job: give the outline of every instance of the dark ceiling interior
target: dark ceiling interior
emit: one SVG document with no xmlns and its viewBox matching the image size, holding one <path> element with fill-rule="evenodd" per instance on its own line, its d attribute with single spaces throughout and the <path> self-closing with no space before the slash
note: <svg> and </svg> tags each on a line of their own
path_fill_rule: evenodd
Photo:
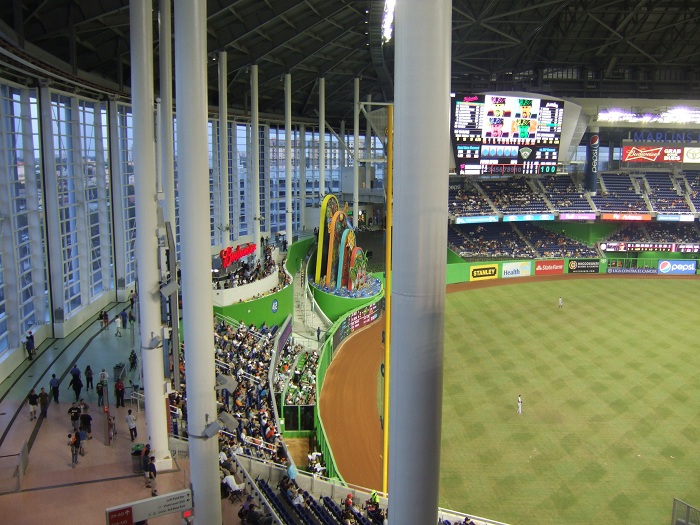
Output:
<svg viewBox="0 0 700 525">
<path fill-rule="evenodd" d="M 700 99 L 700 3 L 696 0 L 489 0 L 453 0 L 452 90 L 458 92 L 527 91 L 561 97 L 598 98 Z M 283 74 L 292 74 L 293 116 L 316 118 L 319 78 L 326 78 L 326 117 L 332 125 L 343 119 L 352 122 L 353 78 L 360 77 L 361 98 L 381 102 L 393 100 L 393 41 L 382 46 L 381 24 L 385 0 L 207 0 L 209 105 L 218 105 L 217 62 L 212 58 L 222 51 L 227 51 L 230 108 L 245 112 L 250 104 L 249 65 L 259 65 L 260 112 L 283 114 Z M 129 77 L 129 0 L 3 0 L 0 4 L 0 77 L 24 83 L 36 83 L 41 79 L 51 79 L 53 85 L 88 93 L 98 91 L 128 96 Z M 158 83 L 158 1 L 154 3 L 155 75 Z"/>
</svg>

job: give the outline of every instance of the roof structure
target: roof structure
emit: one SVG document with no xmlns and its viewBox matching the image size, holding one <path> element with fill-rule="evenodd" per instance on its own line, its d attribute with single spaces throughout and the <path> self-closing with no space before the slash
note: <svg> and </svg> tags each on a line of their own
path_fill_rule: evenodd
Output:
<svg viewBox="0 0 700 525">
<path fill-rule="evenodd" d="M 452 90 L 458 92 L 525 91 L 567 98 L 613 98 L 700 99 L 700 1 L 686 0 L 453 0 Z M 283 114 L 283 75 L 291 72 L 293 116 L 315 118 L 320 77 L 326 78 L 326 115 L 330 123 L 352 118 L 353 79 L 360 76 L 361 99 L 382 102 L 393 100 L 394 39 L 384 44 L 382 37 L 383 0 L 207 0 L 209 105 L 218 105 L 218 52 L 227 51 L 229 98 L 231 108 L 245 113 L 250 104 L 250 64 L 259 64 L 260 113 Z M 129 28 L 129 0 L 16 0 L 0 2 L 0 76 L 23 82 L 35 82 L 43 78 L 68 89 L 128 96 L 130 79 Z M 153 13 L 156 87 L 158 83 L 158 12 L 156 0 Z"/>
</svg>

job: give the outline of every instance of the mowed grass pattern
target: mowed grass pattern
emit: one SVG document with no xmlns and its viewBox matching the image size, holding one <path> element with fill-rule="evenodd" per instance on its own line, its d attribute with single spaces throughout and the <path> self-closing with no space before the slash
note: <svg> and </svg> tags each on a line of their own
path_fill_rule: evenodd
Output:
<svg viewBox="0 0 700 525">
<path fill-rule="evenodd" d="M 517 525 L 581 524 L 669 524 L 674 496 L 700 507 L 700 336 L 697 301 L 700 290 L 700 280 L 620 279 L 577 279 L 552 282 L 527 282 L 447 294 L 445 318 L 445 348 L 440 500 L 441 506 Z M 518 393 L 523 395 L 523 416 L 516 415 Z M 564 309 L 558 309 L 558 296 L 564 299 Z"/>
</svg>

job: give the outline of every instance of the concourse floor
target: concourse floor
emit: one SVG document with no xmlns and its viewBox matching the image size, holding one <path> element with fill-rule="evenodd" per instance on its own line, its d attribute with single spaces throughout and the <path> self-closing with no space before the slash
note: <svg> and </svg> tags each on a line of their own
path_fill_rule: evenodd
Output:
<svg viewBox="0 0 700 525">
<path fill-rule="evenodd" d="M 131 407 L 129 381 L 139 384 L 138 371 L 126 371 L 126 408 L 115 408 L 113 394 L 113 368 L 118 363 L 128 363 L 129 354 L 139 343 L 138 334 L 126 327 L 117 338 L 113 322 L 105 330 L 95 321 L 82 326 L 67 338 L 50 340 L 41 345 L 33 361 L 27 360 L 0 385 L 0 477 L 0 488 L 17 482 L 7 478 L 7 465 L 13 464 L 25 440 L 29 448 L 28 466 L 19 491 L 0 493 L 0 522 L 16 525 L 50 524 L 55 525 L 92 525 L 106 522 L 105 509 L 150 497 L 150 489 L 145 487 L 143 475 L 134 472 L 131 456 L 131 442 L 125 418 L 130 407 L 137 414 L 138 442 L 146 443 L 145 413 L 135 403 Z M 73 431 L 67 410 L 76 396 L 68 387 L 70 376 L 68 372 L 75 362 L 83 373 L 89 364 L 96 377 L 103 368 L 109 373 L 110 414 L 116 417 L 117 434 L 111 444 L 107 437 L 107 416 L 98 405 L 95 390 L 83 390 L 81 396 L 89 406 L 92 417 L 92 440 L 87 441 L 86 454 L 80 457 L 76 468 L 72 468 L 67 435 Z M 54 372 L 61 381 L 59 403 L 50 402 L 47 416 L 30 422 L 26 396 L 33 387 L 38 394 L 42 386 L 48 391 L 48 382 Z M 160 495 L 189 487 L 189 460 L 177 458 L 172 471 L 158 473 L 158 490 Z M 223 523 L 238 524 L 238 505 L 222 500 Z M 181 514 L 176 513 L 149 520 L 150 525 L 182 525 Z M 110 319 L 129 304 L 112 304 L 109 312 Z"/>
</svg>

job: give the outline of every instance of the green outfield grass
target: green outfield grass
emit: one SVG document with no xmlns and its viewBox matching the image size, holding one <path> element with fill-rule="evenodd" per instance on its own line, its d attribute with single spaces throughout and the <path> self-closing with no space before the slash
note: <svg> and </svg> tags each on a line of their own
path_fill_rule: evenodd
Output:
<svg viewBox="0 0 700 525">
<path fill-rule="evenodd" d="M 516 525 L 606 524 L 669 525 L 674 497 L 700 507 L 700 318 L 697 305 L 700 294 L 700 280 L 614 279 L 577 279 L 552 282 L 525 282 L 446 295 L 444 383 L 440 499 L 441 506 Z M 523 416 L 516 415 L 518 393 L 523 395 Z M 564 309 L 557 308 L 560 294 L 564 300 Z"/>
</svg>

